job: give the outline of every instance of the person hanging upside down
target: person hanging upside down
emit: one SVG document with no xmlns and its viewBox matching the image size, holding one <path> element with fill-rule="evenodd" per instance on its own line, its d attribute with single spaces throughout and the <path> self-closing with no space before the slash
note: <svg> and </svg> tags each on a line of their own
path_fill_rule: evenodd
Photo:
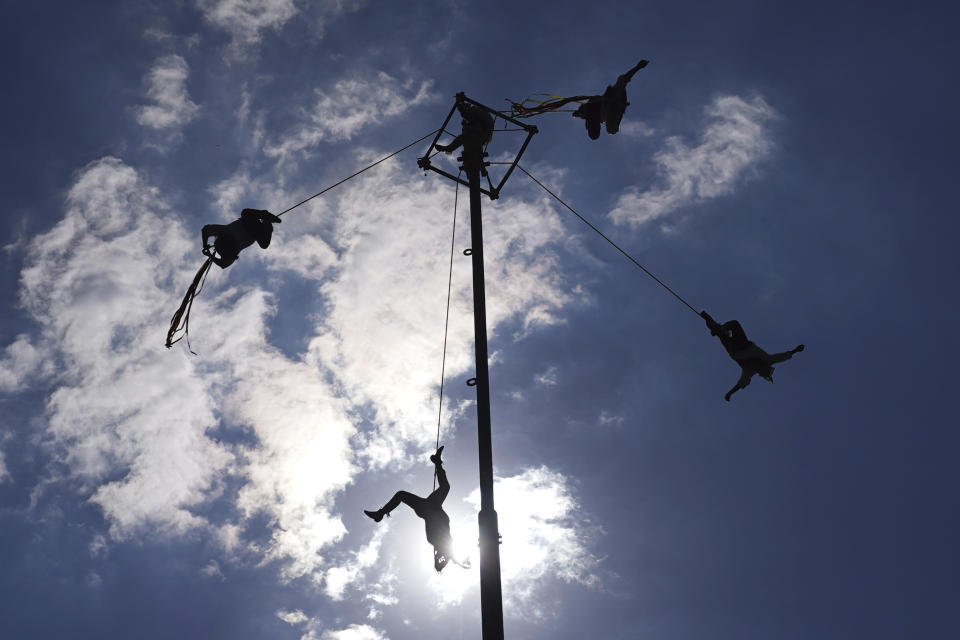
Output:
<svg viewBox="0 0 960 640">
<path fill-rule="evenodd" d="M 240 251 L 256 242 L 261 248 L 267 249 L 271 241 L 274 223 L 280 224 L 282 219 L 266 210 L 243 209 L 240 218 L 226 225 L 212 224 L 205 225 L 202 229 L 203 253 L 208 256 L 221 268 L 226 268 L 236 261 Z M 216 237 L 213 245 L 209 242 L 211 237 Z"/>
<path fill-rule="evenodd" d="M 590 139 L 595 140 L 600 137 L 601 125 L 604 119 L 603 114 L 603 98 L 600 96 L 592 96 L 585 103 L 581 104 L 573 114 L 574 117 L 579 117 L 584 118 L 587 132 Z"/>
<path fill-rule="evenodd" d="M 769 354 L 747 338 L 743 329 L 739 322 L 735 320 L 728 321 L 722 324 L 716 322 L 706 311 L 702 311 L 700 315 L 705 321 L 712 335 L 718 337 L 731 358 L 733 358 L 741 368 L 741 376 L 735 385 L 725 394 L 724 399 L 729 401 L 733 393 L 748 386 L 753 376 L 758 375 L 772 383 L 774 369 L 772 365 L 789 359 L 795 354 L 804 350 L 804 345 L 800 344 L 792 350 L 773 354 Z"/>
<path fill-rule="evenodd" d="M 604 114 L 606 129 L 609 134 L 617 133 L 626 108 L 630 104 L 627 100 L 626 86 L 631 80 L 635 73 L 649 64 L 648 60 L 641 60 L 638 64 L 625 73 L 619 76 L 614 85 L 607 87 L 603 95 Z"/>
<path fill-rule="evenodd" d="M 590 139 L 597 139 L 601 131 L 601 123 L 606 123 L 606 129 L 609 134 L 615 134 L 619 131 L 619 127 L 626 108 L 629 104 L 627 98 L 626 87 L 636 72 L 649 64 L 648 60 L 642 60 L 625 73 L 619 76 L 614 85 L 608 85 L 602 96 L 591 97 L 587 102 L 583 104 L 573 113 L 573 117 L 580 117 L 585 119 L 585 125 Z"/>
<path fill-rule="evenodd" d="M 442 505 L 451 488 L 442 465 L 441 455 L 444 447 L 442 445 L 429 459 L 435 466 L 439 486 L 426 498 L 404 491 L 399 491 L 381 508 L 375 511 L 364 510 L 364 514 L 379 523 L 385 515 L 389 516 L 390 512 L 402 503 L 407 504 L 420 518 L 424 519 L 427 539 L 434 548 L 434 568 L 439 574 L 450 560 L 466 569 L 470 566 L 467 560 L 460 561 L 455 557 L 450 529 L 449 517 L 443 509 Z"/>
</svg>

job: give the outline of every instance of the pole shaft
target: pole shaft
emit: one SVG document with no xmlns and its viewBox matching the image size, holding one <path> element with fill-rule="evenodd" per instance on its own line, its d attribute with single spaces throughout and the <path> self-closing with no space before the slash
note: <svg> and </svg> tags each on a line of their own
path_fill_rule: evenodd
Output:
<svg viewBox="0 0 960 640">
<path fill-rule="evenodd" d="M 478 519 L 480 539 L 480 574 L 482 629 L 482 640 L 504 640 L 498 522 L 494 504 L 494 489 L 486 321 L 480 179 L 483 158 L 481 145 L 474 141 L 464 141 L 463 166 L 468 178 L 470 195 L 471 241 L 475 339 L 479 464 L 481 507 Z"/>
</svg>

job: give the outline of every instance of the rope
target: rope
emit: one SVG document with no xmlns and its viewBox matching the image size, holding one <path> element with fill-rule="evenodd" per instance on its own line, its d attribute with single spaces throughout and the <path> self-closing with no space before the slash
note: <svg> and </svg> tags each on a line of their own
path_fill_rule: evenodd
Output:
<svg viewBox="0 0 960 640">
<path fill-rule="evenodd" d="M 382 158 L 332 185 L 325 188 L 313 195 L 290 207 L 277 215 L 277 217 L 281 217 L 285 214 L 294 209 L 319 196 L 368 170 L 400 153 L 435 134 L 440 129 L 436 129 L 421 137 L 398 150 Z"/>
<path fill-rule="evenodd" d="M 674 296 L 692 311 L 699 316 L 699 312 L 671 288 L 642 265 L 629 254 L 614 242 L 558 196 L 544 185 L 521 166 L 517 165 L 520 170 L 524 172 L 527 176 L 559 202 L 595 232 L 603 238 L 636 266 Z"/>
<path fill-rule="evenodd" d="M 448 285 L 443 345 L 442 367 L 440 381 L 436 445 L 435 449 L 439 449 L 442 412 L 443 393 L 445 373 L 445 360 L 447 345 L 450 306 L 452 286 L 452 272 L 454 257 L 457 208 L 459 187 L 459 182 L 456 182 L 453 218 L 453 228 L 451 234 L 451 245 L 448 278 Z M 437 476 L 435 467 L 433 477 L 433 490 L 436 490 L 436 482 Z"/>
</svg>

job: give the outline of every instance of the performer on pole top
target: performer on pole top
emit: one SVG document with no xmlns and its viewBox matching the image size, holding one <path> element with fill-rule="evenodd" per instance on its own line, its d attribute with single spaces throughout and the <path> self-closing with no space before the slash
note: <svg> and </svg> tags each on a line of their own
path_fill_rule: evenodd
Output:
<svg viewBox="0 0 960 640">
<path fill-rule="evenodd" d="M 485 109 L 458 99 L 457 107 L 462 117 L 462 132 L 448 145 L 435 144 L 435 148 L 439 151 L 450 153 L 463 145 L 465 139 L 478 142 L 481 147 L 487 144 L 492 138 L 494 126 L 494 120 L 490 112 Z"/>
</svg>

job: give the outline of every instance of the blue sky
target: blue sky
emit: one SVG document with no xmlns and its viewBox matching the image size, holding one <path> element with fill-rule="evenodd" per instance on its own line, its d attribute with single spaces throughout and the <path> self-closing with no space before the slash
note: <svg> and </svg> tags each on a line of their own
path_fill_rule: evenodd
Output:
<svg viewBox="0 0 960 640">
<path fill-rule="evenodd" d="M 454 190 L 451 182 L 416 169 L 417 146 L 287 215 L 268 250 L 248 249 L 231 269 L 214 269 L 194 309 L 191 336 L 196 355 L 162 348 L 167 323 L 200 262 L 200 227 L 234 219 L 245 206 L 279 211 L 440 126 L 458 90 L 497 109 L 533 93 L 595 94 L 643 57 L 652 61 L 629 85 L 630 104 L 620 133 L 593 141 L 570 114 L 545 114 L 522 164 L 690 301 L 722 320 L 737 318 L 760 346 L 776 352 L 805 342 L 804 352 L 724 403 L 739 371 L 701 321 L 517 171 L 497 202 L 484 201 L 494 454 L 502 545 L 507 638 L 891 638 L 956 636 L 957 435 L 953 416 L 957 258 L 953 182 L 957 129 L 955 9 L 946 3 L 624 3 L 300 2 L 293 0 L 189 0 L 177 3 L 6 3 L 0 8 L 4 199 L 0 347 L 0 636 L 14 638 L 266 638 L 366 640 L 479 636 L 478 573 L 452 566 L 436 576 L 421 522 L 405 509 L 378 526 L 361 515 L 400 489 L 430 491 Z M 478 502 L 472 368 L 469 262 L 456 254 L 442 434 L 452 491 L 446 503 L 461 548 L 472 553 Z M 467 247 L 465 198 L 461 198 L 455 247 Z M 497 134 L 490 155 L 508 155 L 516 134 Z"/>
</svg>

